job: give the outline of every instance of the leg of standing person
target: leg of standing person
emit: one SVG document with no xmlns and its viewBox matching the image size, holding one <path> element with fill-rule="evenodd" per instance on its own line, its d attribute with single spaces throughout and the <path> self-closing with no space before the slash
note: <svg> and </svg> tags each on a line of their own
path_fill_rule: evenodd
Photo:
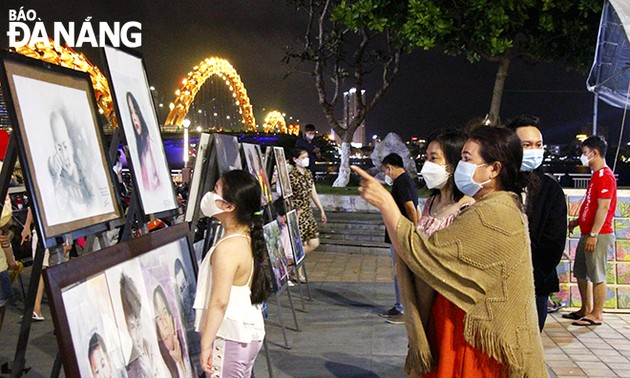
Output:
<svg viewBox="0 0 630 378">
<path fill-rule="evenodd" d="M 304 253 L 305 251 L 305 256 L 307 255 L 314 250 L 319 246 L 320 242 L 319 238 L 315 238 L 309 240 L 304 243 L 303 242 Z M 301 283 L 305 283 L 306 279 L 304 275 L 304 271 L 302 266 L 301 266 L 298 271 L 298 277 Z"/>
<path fill-rule="evenodd" d="M 403 307 L 401 303 L 399 285 L 398 287 L 397 271 L 396 254 L 394 249 L 392 245 L 390 245 L 390 252 L 392 260 L 392 274 L 394 286 L 395 296 L 395 303 L 393 308 L 380 315 L 387 318 L 387 322 L 393 324 L 404 324 Z"/>
<path fill-rule="evenodd" d="M 594 252 L 586 254 L 587 269 L 588 275 L 593 283 L 593 305 L 591 311 L 586 314 L 585 317 L 578 321 L 576 325 L 600 325 L 603 319 L 603 309 L 606 298 L 606 269 L 608 252 L 614 247 L 614 234 L 597 235 L 597 242 Z"/>
<path fill-rule="evenodd" d="M 577 281 L 581 300 L 581 308 L 577 311 L 562 315 L 563 318 L 577 320 L 589 313 L 590 313 L 592 307 L 591 304 L 591 291 L 589 286 L 589 282 L 587 278 L 587 274 L 585 250 L 585 246 L 586 236 L 582 236 L 577 247 L 573 267 L 573 274 Z"/>
<path fill-rule="evenodd" d="M 538 323 L 540 332 L 542 332 L 547 317 L 549 296 L 544 295 L 542 296 L 536 296 L 536 304 L 538 319 Z"/>
</svg>

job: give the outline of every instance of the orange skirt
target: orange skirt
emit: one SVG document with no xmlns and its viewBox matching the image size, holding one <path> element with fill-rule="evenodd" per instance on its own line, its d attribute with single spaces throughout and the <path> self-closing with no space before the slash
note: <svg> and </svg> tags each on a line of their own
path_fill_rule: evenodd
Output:
<svg viewBox="0 0 630 378">
<path fill-rule="evenodd" d="M 428 339 L 433 351 L 437 349 L 438 357 L 438 365 L 436 369 L 429 373 L 423 375 L 424 378 L 481 377 L 506 377 L 502 372 L 502 364 L 469 344 L 464 337 L 464 322 L 465 312 L 437 292 L 432 306 Z"/>
</svg>

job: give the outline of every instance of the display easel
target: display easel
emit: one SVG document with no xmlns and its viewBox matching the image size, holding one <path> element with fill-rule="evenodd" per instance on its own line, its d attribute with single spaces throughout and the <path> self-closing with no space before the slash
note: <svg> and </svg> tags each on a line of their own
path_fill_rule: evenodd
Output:
<svg viewBox="0 0 630 378">
<path fill-rule="evenodd" d="M 31 274 L 28 287 L 27 295 L 24 301 L 24 310 L 13 362 L 11 369 L 11 377 L 19 377 L 26 373 L 30 369 L 25 369 L 26 359 L 25 359 L 31 328 L 33 310 L 39 282 L 41 275 L 45 250 L 43 233 L 40 232 L 38 222 L 34 222 L 39 238 L 34 259 L 31 269 Z M 16 136 L 12 134 L 9 139 L 4 161 L 0 175 L 0 198 L 6 198 L 11 177 L 14 171 L 18 156 Z M 51 254 L 57 254 L 58 261 L 62 261 L 64 253 L 63 250 L 63 240 L 59 238 L 55 238 L 56 244 L 48 248 Z M 59 376 L 61 360 L 58 351 L 51 375 L 53 378 Z M 106 246 L 106 242 L 103 234 L 106 230 L 100 230 L 95 234 L 102 246 Z M 27 186 L 27 191 L 29 198 L 33 198 Z M 114 223 L 109 225 L 111 229 Z M 36 211 L 33 207 L 32 211 Z"/>
<path fill-rule="evenodd" d="M 306 287 L 309 301 L 313 301 L 308 278 L 305 262 L 305 257 L 298 264 L 294 264 L 292 273 L 298 277 L 297 282 L 299 290 L 302 307 L 302 311 L 305 312 L 304 300 L 302 287 L 302 283 L 299 278 L 299 271 L 301 268 L 304 273 L 305 281 L 304 283 Z M 272 147 L 267 147 L 265 154 L 265 160 L 268 177 L 272 177 L 274 169 L 277 166 L 276 161 L 275 154 Z M 284 210 L 287 213 L 295 208 L 292 200 L 292 196 L 283 196 L 285 207 Z M 281 185 L 280 181 L 278 176 L 276 185 Z M 284 189 L 280 189 L 284 193 Z"/>
</svg>

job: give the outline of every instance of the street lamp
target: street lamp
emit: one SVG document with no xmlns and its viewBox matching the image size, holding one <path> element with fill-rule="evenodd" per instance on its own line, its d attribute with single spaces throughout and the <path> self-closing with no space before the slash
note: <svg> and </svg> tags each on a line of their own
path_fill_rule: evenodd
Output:
<svg viewBox="0 0 630 378">
<path fill-rule="evenodd" d="M 185 119 L 181 122 L 184 128 L 184 152 L 183 154 L 184 168 L 187 168 L 188 161 L 189 155 L 188 151 L 189 149 L 189 142 L 188 129 L 190 125 L 191 121 L 189 119 Z"/>
</svg>

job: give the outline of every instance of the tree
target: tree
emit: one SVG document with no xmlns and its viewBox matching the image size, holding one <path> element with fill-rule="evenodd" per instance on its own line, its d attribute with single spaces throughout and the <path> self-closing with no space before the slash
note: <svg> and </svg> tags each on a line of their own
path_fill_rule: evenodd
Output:
<svg viewBox="0 0 630 378">
<path fill-rule="evenodd" d="M 350 144 L 357 129 L 363 122 L 368 114 L 384 96 L 398 72 L 400 59 L 403 49 L 403 26 L 406 22 L 407 9 L 405 2 L 393 0 L 289 0 L 290 4 L 305 12 L 308 16 L 304 34 L 299 46 L 286 48 L 285 62 L 290 65 L 290 73 L 300 72 L 312 75 L 318 94 L 319 104 L 326 118 L 328 125 L 340 138 L 342 142 L 341 162 L 338 177 L 332 186 L 346 186 L 350 177 Z M 342 103 L 344 90 L 356 89 L 357 107 L 354 116 L 344 118 Z M 369 80 L 370 88 L 377 87 L 374 93 L 363 92 Z"/>
<path fill-rule="evenodd" d="M 404 28 L 408 43 L 426 48 L 440 46 L 447 53 L 452 55 L 465 54 L 469 62 L 476 62 L 481 59 L 498 64 L 488 119 L 492 125 L 500 123 L 500 108 L 504 85 L 509 71 L 510 63 L 519 58 L 531 63 L 540 62 L 558 62 L 567 67 L 585 72 L 592 62 L 595 48 L 602 5 L 602 0 L 408 0 L 409 19 Z"/>
</svg>

